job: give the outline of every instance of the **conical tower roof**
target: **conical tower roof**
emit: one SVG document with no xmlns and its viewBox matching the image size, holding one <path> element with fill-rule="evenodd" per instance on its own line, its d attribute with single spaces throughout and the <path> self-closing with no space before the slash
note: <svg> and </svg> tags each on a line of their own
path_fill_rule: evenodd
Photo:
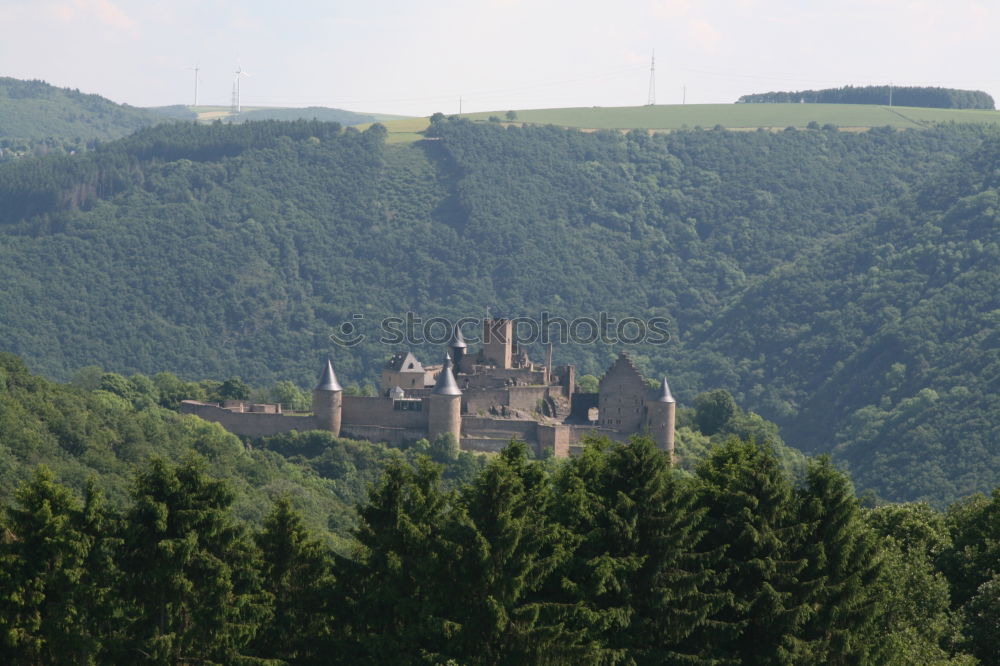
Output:
<svg viewBox="0 0 1000 666">
<path fill-rule="evenodd" d="M 451 338 L 448 343 L 448 347 L 454 349 L 459 348 L 466 349 L 467 345 L 461 332 L 459 325 L 455 324 Z"/>
<path fill-rule="evenodd" d="M 661 386 L 656 393 L 655 401 L 667 403 L 675 403 L 676 401 L 672 395 L 666 377 L 664 377 Z"/>
<path fill-rule="evenodd" d="M 331 391 L 342 391 L 342 388 L 337 379 L 332 365 L 332 361 L 328 359 L 327 363 L 322 372 L 319 382 L 314 390 Z"/>
<path fill-rule="evenodd" d="M 452 371 L 452 360 L 450 356 L 446 354 L 442 369 L 438 376 L 437 381 L 432 391 L 433 394 L 455 396 L 463 394 L 457 384 Z"/>
</svg>

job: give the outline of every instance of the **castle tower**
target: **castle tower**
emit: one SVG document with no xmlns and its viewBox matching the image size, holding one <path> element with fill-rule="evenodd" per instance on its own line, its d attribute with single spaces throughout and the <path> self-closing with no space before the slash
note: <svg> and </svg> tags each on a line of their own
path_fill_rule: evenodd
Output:
<svg viewBox="0 0 1000 666">
<path fill-rule="evenodd" d="M 676 402 L 671 392 L 665 376 L 660 387 L 648 404 L 647 415 L 647 427 L 658 447 L 667 452 L 673 461 L 675 445 L 674 439 L 675 431 L 675 418 Z"/>
<path fill-rule="evenodd" d="M 500 369 L 511 369 L 513 358 L 512 347 L 513 333 L 512 320 L 500 318 L 497 319 L 485 319 L 483 329 L 483 344 L 482 351 L 487 363 L 491 363 Z"/>
<path fill-rule="evenodd" d="M 315 420 L 318 428 L 328 430 L 336 436 L 340 434 L 342 414 L 343 390 L 336 377 L 331 361 L 328 359 L 327 363 L 322 372 L 319 382 L 313 391 L 312 406 Z"/>
<path fill-rule="evenodd" d="M 445 432 L 452 432 L 460 442 L 461 432 L 461 407 L 462 393 L 459 388 L 452 372 L 452 359 L 446 354 L 444 364 L 431 394 L 428 398 L 427 421 L 428 437 L 432 439 Z"/>
<path fill-rule="evenodd" d="M 463 372 L 462 363 L 467 351 L 467 345 L 462 334 L 460 327 L 457 323 L 454 327 L 451 339 L 448 343 L 449 352 L 454 362 L 454 367 L 456 372 Z"/>
</svg>

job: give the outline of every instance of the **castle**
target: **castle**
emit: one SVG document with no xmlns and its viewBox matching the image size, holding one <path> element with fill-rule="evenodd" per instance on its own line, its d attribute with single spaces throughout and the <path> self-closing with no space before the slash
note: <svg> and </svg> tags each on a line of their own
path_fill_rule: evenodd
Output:
<svg viewBox="0 0 1000 666">
<path fill-rule="evenodd" d="M 283 413 L 280 405 L 228 401 L 218 404 L 185 400 L 180 411 L 219 423 L 235 434 L 256 437 L 297 430 L 323 429 L 344 437 L 397 444 L 452 433 L 465 451 L 500 451 L 512 438 L 527 442 L 538 452 L 566 458 L 588 432 L 623 441 L 633 434 L 650 434 L 659 447 L 674 456 L 675 402 L 665 377 L 657 389 L 652 389 L 624 352 L 602 376 L 597 394 L 576 392 L 574 365 L 553 367 L 551 344 L 544 364 L 536 364 L 513 341 L 512 321 L 505 319 L 488 319 L 483 321 L 484 343 L 473 355 L 458 328 L 454 329 L 442 366 L 425 366 L 410 352 L 396 352 L 382 370 L 380 396 L 368 397 L 345 395 L 329 360 L 312 395 L 312 414 Z"/>
</svg>

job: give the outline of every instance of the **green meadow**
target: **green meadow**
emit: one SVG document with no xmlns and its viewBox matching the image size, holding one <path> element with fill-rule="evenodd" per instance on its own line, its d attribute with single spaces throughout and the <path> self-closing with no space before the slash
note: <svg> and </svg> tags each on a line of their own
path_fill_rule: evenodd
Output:
<svg viewBox="0 0 1000 666">
<path fill-rule="evenodd" d="M 516 123 L 548 124 L 585 129 L 645 129 L 663 131 L 700 127 L 707 128 L 718 126 L 733 130 L 782 129 L 789 127 L 803 128 L 814 122 L 823 125 L 831 124 L 842 130 L 862 130 L 874 127 L 920 128 L 939 123 L 1000 123 L 1000 112 L 985 110 L 963 110 L 840 104 L 694 104 L 626 107 L 593 107 L 517 110 Z M 427 124 L 427 118 L 409 118 L 404 120 L 384 122 L 389 131 L 390 142 L 416 141 Z M 490 117 L 497 117 L 506 122 L 505 111 L 462 114 L 473 121 L 488 121 Z"/>
</svg>

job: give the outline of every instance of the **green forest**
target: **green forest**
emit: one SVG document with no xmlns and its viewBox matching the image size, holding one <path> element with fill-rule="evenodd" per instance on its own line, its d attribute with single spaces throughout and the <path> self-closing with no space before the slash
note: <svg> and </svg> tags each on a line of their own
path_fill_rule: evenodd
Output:
<svg viewBox="0 0 1000 666">
<path fill-rule="evenodd" d="M 788 92 L 773 92 L 744 95 L 739 98 L 738 103 L 796 103 L 893 105 L 911 107 L 965 109 L 995 109 L 994 100 L 989 94 L 978 90 L 964 90 L 936 87 L 888 86 L 848 86 L 819 90 L 811 90 Z"/>
<path fill-rule="evenodd" d="M 641 436 L 624 445 L 595 437 L 575 459 L 533 459 L 524 443 L 512 442 L 500 455 L 481 456 L 423 441 L 403 451 L 308 431 L 243 442 L 214 424 L 164 408 L 179 394 L 223 395 L 239 382 L 186 382 L 165 371 L 151 377 L 95 374 L 97 389 L 55 383 L 31 373 L 16 356 L 1 354 L 0 376 L 0 661 L 13 664 L 529 664 L 790 664 L 853 663 L 954 665 L 996 664 L 1000 631 L 1000 492 L 970 496 L 939 511 L 925 503 L 862 505 L 848 476 L 823 456 L 789 467 L 768 423 L 746 438 L 755 421 L 715 392 L 698 396 L 680 415 L 681 467 Z M 714 430 L 710 445 L 694 456 L 685 440 L 704 436 Z"/>
<path fill-rule="evenodd" d="M 379 341 L 378 322 L 386 316 L 481 317 L 486 307 L 503 316 L 656 316 L 670 319 L 671 341 L 663 345 L 631 345 L 628 350 L 647 377 L 666 374 L 683 405 L 709 390 L 726 389 L 742 407 L 778 424 L 786 443 L 810 454 L 829 453 L 862 490 L 888 501 L 925 500 L 938 507 L 999 485 L 998 435 L 997 248 L 997 131 L 985 126 L 947 125 L 922 130 L 842 132 L 830 126 L 770 133 L 696 129 L 660 134 L 508 126 L 438 116 L 421 142 L 389 146 L 379 124 L 363 132 L 317 121 L 158 125 L 76 155 L 27 158 L 0 165 L 0 341 L 38 373 L 66 382 L 87 365 L 125 375 L 170 372 L 189 381 L 238 377 L 256 387 L 286 381 L 305 389 L 328 355 L 348 383 L 371 383 L 395 348 Z M 559 345 L 555 363 L 576 363 L 580 374 L 602 375 L 622 345 Z M 338 347 L 329 336 L 353 321 L 367 338 L 355 348 Z M 431 344 L 412 347 L 426 361 L 441 353 Z"/>
</svg>

